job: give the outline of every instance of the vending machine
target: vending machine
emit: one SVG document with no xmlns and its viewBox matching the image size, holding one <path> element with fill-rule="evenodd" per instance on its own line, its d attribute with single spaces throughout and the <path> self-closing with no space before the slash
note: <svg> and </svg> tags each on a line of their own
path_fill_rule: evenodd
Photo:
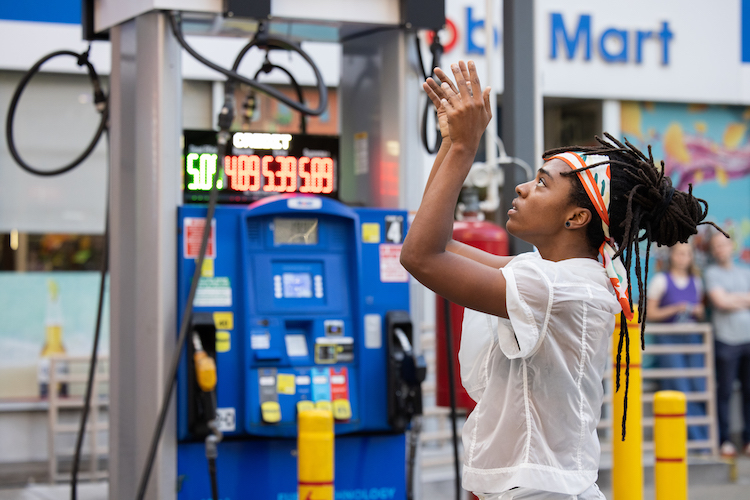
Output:
<svg viewBox="0 0 750 500">
<path fill-rule="evenodd" d="M 216 176 L 220 175 L 220 202 L 211 221 L 209 241 L 194 300 L 190 334 L 178 377 L 178 498 L 187 500 L 209 498 L 210 488 L 203 442 L 212 424 L 223 433 L 215 470 L 221 499 L 292 499 L 297 497 L 296 437 L 298 412 L 311 408 L 330 409 L 335 421 L 335 488 L 338 498 L 406 498 L 406 433 L 412 416 L 421 414 L 421 382 L 424 378 L 424 364 L 411 349 L 413 334 L 409 313 L 408 275 L 398 261 L 407 226 L 407 213 L 397 209 L 349 207 L 337 201 L 337 139 L 328 137 L 235 133 L 232 151 L 220 165 L 212 132 L 185 132 L 184 204 L 178 212 L 178 279 L 179 315 L 185 310 L 205 223 L 207 193 Z M 207 395 L 199 386 L 192 361 L 197 349 L 216 360 L 216 390 Z"/>
</svg>

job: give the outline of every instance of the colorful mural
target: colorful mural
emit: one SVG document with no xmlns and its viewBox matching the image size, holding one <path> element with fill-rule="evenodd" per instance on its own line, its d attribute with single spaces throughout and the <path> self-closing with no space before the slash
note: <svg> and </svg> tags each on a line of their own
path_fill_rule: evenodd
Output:
<svg viewBox="0 0 750 500">
<path fill-rule="evenodd" d="M 651 145 L 654 158 L 657 164 L 663 159 L 665 166 L 665 173 L 670 176 L 678 189 L 685 190 L 692 184 L 694 195 L 704 199 L 709 203 L 709 219 L 719 224 L 732 235 L 740 258 L 746 262 L 750 262 L 750 107 L 669 103 L 623 102 L 621 108 L 621 127 L 622 135 L 645 152 L 647 145 Z M 705 250 L 707 226 L 703 226 L 695 241 L 699 250 Z M 696 256 L 704 260 L 706 255 Z"/>
<path fill-rule="evenodd" d="M 54 354 L 66 354 L 76 356 L 89 356 L 93 341 L 100 283 L 99 272 L 80 271 L 76 272 L 0 272 L 0 338 L 0 400 L 35 400 L 46 396 L 49 365 L 47 357 Z M 105 304 L 99 348 L 99 354 L 107 354 L 109 349 L 109 295 L 105 293 Z M 66 391 L 57 390 L 62 396 Z"/>
</svg>

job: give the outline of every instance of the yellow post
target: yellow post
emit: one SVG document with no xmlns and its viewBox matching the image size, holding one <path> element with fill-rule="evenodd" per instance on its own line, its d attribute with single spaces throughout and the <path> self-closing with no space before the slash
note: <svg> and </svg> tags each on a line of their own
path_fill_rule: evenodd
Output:
<svg viewBox="0 0 750 500">
<path fill-rule="evenodd" d="M 655 394 L 654 405 L 655 481 L 655 500 L 687 500 L 688 480 L 686 455 L 687 451 L 686 398 L 683 392 L 676 391 L 660 391 Z"/>
<path fill-rule="evenodd" d="M 621 377 L 620 389 L 616 394 L 614 390 L 617 365 L 617 347 L 619 340 L 620 327 L 619 314 L 613 337 L 613 360 L 614 370 L 612 378 L 613 382 L 613 466 L 612 471 L 613 499 L 618 500 L 642 500 L 643 496 L 642 435 L 642 386 L 640 330 L 637 312 L 628 326 L 630 341 L 630 360 L 627 419 L 626 424 L 626 440 L 622 440 L 622 422 L 624 407 L 626 357 L 624 345 L 621 360 Z"/>
<path fill-rule="evenodd" d="M 310 409 L 299 412 L 298 417 L 298 499 L 303 500 L 333 500 L 334 496 L 334 426 L 332 412 L 327 410 Z"/>
</svg>

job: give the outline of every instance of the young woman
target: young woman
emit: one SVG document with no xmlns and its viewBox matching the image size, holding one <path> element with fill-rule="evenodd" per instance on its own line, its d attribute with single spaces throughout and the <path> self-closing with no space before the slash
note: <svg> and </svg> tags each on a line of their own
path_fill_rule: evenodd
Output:
<svg viewBox="0 0 750 500">
<path fill-rule="evenodd" d="M 704 295 L 702 281 L 693 260 L 693 249 L 689 243 L 679 243 L 669 249 L 668 268 L 667 272 L 656 274 L 648 285 L 648 308 L 650 321 L 673 323 L 692 323 L 703 320 L 705 316 L 703 301 Z M 656 356 L 657 367 L 676 369 L 705 367 L 705 362 L 703 354 L 672 353 Z M 660 380 L 660 390 L 677 390 L 685 393 L 706 390 L 706 378 L 685 377 Z M 700 344 L 703 336 L 693 333 L 678 335 L 663 335 L 655 337 L 660 344 Z M 688 439 L 693 440 L 708 440 L 708 428 L 704 426 L 692 426 L 688 426 Z M 705 416 L 705 404 L 689 400 L 687 404 L 687 416 Z"/>
<path fill-rule="evenodd" d="M 686 240 L 706 215 L 705 202 L 671 188 L 671 181 L 655 169 L 652 160 L 628 145 L 600 140 L 601 147 L 549 151 L 534 180 L 517 186 L 507 225 L 508 232 L 534 245 L 538 251 L 513 257 L 496 257 L 452 240 L 453 213 L 461 187 L 473 161 L 481 136 L 490 119 L 489 88 L 482 90 L 472 61 L 451 65 L 455 84 L 441 70 L 435 70 L 441 85 L 429 78 L 423 87 L 437 109 L 444 140 L 434 164 L 422 202 L 402 248 L 401 263 L 419 282 L 466 309 L 460 355 L 462 383 L 478 404 L 463 428 L 464 453 L 463 487 L 487 499 L 603 499 L 596 485 L 600 447 L 596 433 L 602 399 L 602 378 L 607 360 L 607 341 L 614 328 L 616 312 L 632 316 L 626 277 L 632 254 L 640 264 L 637 245 L 641 231 L 647 240 L 669 245 Z M 620 260 L 620 246 L 627 251 L 625 266 Z M 628 341 L 625 327 L 620 343 Z"/>
</svg>

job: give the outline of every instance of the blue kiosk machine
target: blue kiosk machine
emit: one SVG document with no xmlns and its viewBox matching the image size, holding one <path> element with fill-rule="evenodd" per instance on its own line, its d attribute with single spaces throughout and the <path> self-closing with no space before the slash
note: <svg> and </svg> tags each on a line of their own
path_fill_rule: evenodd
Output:
<svg viewBox="0 0 750 500">
<path fill-rule="evenodd" d="M 411 350 L 412 328 L 409 316 L 408 276 L 398 260 L 407 222 L 406 211 L 380 208 L 352 208 L 336 201 L 338 138 L 302 135 L 234 133 L 232 155 L 218 168 L 215 132 L 185 131 L 184 205 L 179 210 L 178 298 L 180 316 L 185 308 L 205 221 L 207 195 L 218 169 L 220 177 L 219 205 L 211 222 L 211 235 L 194 303 L 191 331 L 201 342 L 188 341 L 178 376 L 178 498 L 186 500 L 211 498 L 204 445 L 211 417 L 223 434 L 216 466 L 220 499 L 297 499 L 297 413 L 305 408 L 330 408 L 335 418 L 335 490 L 337 499 L 403 499 L 407 497 L 406 432 L 412 417 L 421 413 L 421 383 L 425 373 L 424 363 Z M 202 349 L 216 361 L 217 385 L 213 394 L 203 393 L 197 384 L 192 361 L 195 349 Z"/>
</svg>

